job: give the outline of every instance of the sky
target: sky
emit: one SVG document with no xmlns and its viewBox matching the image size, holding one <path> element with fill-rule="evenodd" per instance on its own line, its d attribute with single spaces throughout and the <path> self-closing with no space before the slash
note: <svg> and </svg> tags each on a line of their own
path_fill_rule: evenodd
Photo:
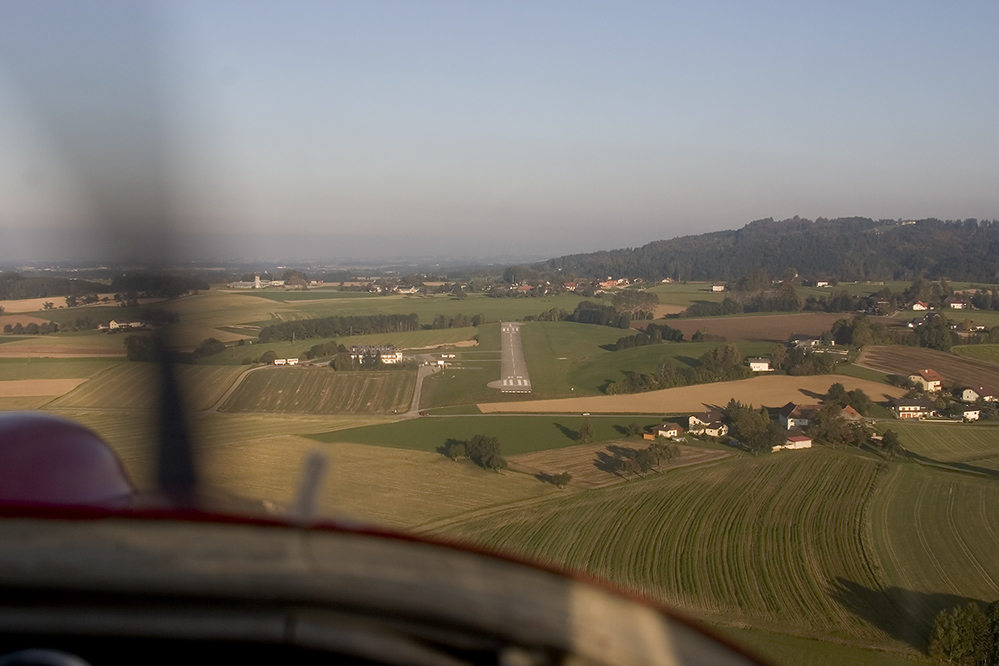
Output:
<svg viewBox="0 0 999 666">
<path fill-rule="evenodd" d="M 297 2 L 211 1 L 132 2 L 5 0 L 0 10 L 0 261 L 141 255 L 169 248 L 179 258 L 359 259 L 537 257 L 636 246 L 658 239 L 735 228 L 762 217 L 999 218 L 999 43 L 997 2 L 655 2 L 517 1 Z"/>
</svg>

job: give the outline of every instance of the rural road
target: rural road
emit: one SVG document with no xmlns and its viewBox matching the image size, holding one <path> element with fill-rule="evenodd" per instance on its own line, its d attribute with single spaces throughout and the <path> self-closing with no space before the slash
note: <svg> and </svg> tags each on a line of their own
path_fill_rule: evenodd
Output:
<svg viewBox="0 0 999 666">
<path fill-rule="evenodd" d="M 251 368 L 240 374 L 233 383 L 219 399 L 215 404 L 204 411 L 213 412 L 219 412 L 222 405 L 227 401 L 240 385 L 247 376 L 252 372 L 274 366 L 266 365 L 262 365 Z"/>
<path fill-rule="evenodd" d="M 532 388 L 524 355 L 520 329 L 522 324 L 518 322 L 502 322 L 501 327 L 501 372 L 500 379 L 487 385 L 491 388 L 497 388 L 506 393 L 531 393 Z"/>
</svg>

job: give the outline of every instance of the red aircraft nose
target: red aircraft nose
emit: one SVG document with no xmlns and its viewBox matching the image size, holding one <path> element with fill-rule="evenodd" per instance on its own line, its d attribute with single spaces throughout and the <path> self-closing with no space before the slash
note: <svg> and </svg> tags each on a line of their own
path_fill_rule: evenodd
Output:
<svg viewBox="0 0 999 666">
<path fill-rule="evenodd" d="M 0 503 L 54 504 L 59 505 L 102 505 L 126 499 L 133 494 L 133 489 L 119 461 L 111 449 L 92 431 L 71 421 L 41 413 L 12 412 L 0 414 Z"/>
</svg>

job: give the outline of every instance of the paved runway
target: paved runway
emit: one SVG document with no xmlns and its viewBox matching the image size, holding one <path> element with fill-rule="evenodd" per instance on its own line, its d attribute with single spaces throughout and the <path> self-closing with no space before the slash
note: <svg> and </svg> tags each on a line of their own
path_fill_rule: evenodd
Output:
<svg viewBox="0 0 999 666">
<path fill-rule="evenodd" d="M 501 326 L 501 376 L 499 381 L 491 382 L 489 386 L 499 388 L 501 392 L 516 393 L 530 393 L 532 389 L 523 350 L 520 331 L 521 323 L 515 322 L 503 322 Z"/>
</svg>

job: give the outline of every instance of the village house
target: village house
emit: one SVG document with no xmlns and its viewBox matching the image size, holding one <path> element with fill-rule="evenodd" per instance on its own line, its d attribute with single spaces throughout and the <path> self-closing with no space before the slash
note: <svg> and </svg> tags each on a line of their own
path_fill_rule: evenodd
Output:
<svg viewBox="0 0 999 666">
<path fill-rule="evenodd" d="M 772 371 L 769 358 L 761 357 L 751 357 L 746 360 L 749 367 L 752 372 L 768 372 Z"/>
<path fill-rule="evenodd" d="M 923 419 L 935 415 L 936 409 L 934 404 L 928 400 L 924 399 L 907 399 L 904 398 L 892 400 L 892 410 L 897 419 Z"/>
<path fill-rule="evenodd" d="M 978 386 L 974 387 L 966 387 L 955 392 L 956 397 L 964 402 L 971 403 L 976 402 L 980 399 L 989 402 L 993 402 L 997 401 L 997 392 L 993 389 L 983 386 Z"/>
<path fill-rule="evenodd" d="M 711 290 L 713 292 L 724 292 L 725 290 L 725 285 L 723 284 L 717 284 L 717 283 L 712 285 Z"/>
<path fill-rule="evenodd" d="M 851 406 L 847 405 L 841 411 L 839 416 L 848 422 L 859 422 L 864 420 L 864 417 Z"/>
<path fill-rule="evenodd" d="M 971 407 L 967 407 L 961 410 L 962 419 L 967 422 L 980 420 L 980 409 Z"/>
<path fill-rule="evenodd" d="M 915 373 L 909 375 L 908 380 L 926 392 L 937 392 L 941 390 L 943 378 L 934 369 L 921 369 Z"/>
<path fill-rule="evenodd" d="M 780 423 L 785 429 L 790 430 L 806 427 L 813 421 L 822 407 L 817 404 L 797 404 L 789 402 L 778 411 Z"/>
<path fill-rule="evenodd" d="M 688 420 L 688 431 L 692 434 L 700 435 L 703 434 L 714 437 L 720 437 L 728 434 L 728 426 L 722 422 L 722 416 L 720 412 L 716 410 L 708 411 L 691 415 Z"/>
<path fill-rule="evenodd" d="M 951 297 L 946 299 L 945 298 L 945 303 L 949 308 L 954 309 L 967 309 L 968 305 L 966 301 L 960 298 Z"/>
<path fill-rule="evenodd" d="M 929 304 L 922 301 L 918 301 L 911 305 L 911 310 L 916 311 L 924 311 L 929 309 Z"/>
<path fill-rule="evenodd" d="M 772 447 L 772 451 L 785 450 L 803 449 L 812 447 L 812 439 L 809 437 L 797 431 L 795 433 L 788 436 L 784 444 Z"/>
<path fill-rule="evenodd" d="M 815 283 L 815 287 L 828 287 L 829 285 L 830 284 L 828 280 L 816 280 Z"/>
<path fill-rule="evenodd" d="M 684 429 L 678 424 L 672 422 L 668 422 L 657 426 L 653 428 L 653 433 L 658 437 L 674 438 L 680 436 Z"/>
</svg>

